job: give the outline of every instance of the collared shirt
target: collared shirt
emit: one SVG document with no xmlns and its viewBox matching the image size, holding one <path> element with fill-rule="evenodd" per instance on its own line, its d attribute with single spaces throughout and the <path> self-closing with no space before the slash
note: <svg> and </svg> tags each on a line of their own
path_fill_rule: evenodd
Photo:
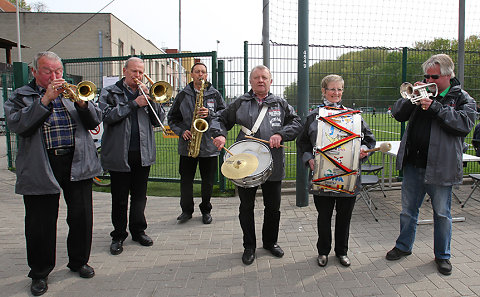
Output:
<svg viewBox="0 0 480 297">
<path fill-rule="evenodd" d="M 62 95 L 60 95 L 50 103 L 53 105 L 53 110 L 51 115 L 47 118 L 43 124 L 43 133 L 46 146 L 47 149 L 52 149 L 73 147 L 75 144 L 74 140 L 74 136 L 76 125 L 74 119 L 70 115 L 65 107 L 62 102 Z M 45 93 L 45 88 L 39 87 L 42 97 Z"/>
<path fill-rule="evenodd" d="M 445 97 L 445 96 L 448 92 L 450 90 L 451 86 L 447 86 L 449 87 L 443 91 L 443 92 L 438 95 L 441 97 Z"/>
<path fill-rule="evenodd" d="M 264 96 L 260 98 L 261 97 L 257 96 L 259 95 L 254 93 L 255 98 L 259 106 L 260 107 L 261 107 L 266 97 L 268 97 L 268 93 Z"/>
<path fill-rule="evenodd" d="M 126 84 L 125 79 L 123 79 L 123 85 L 130 93 L 134 94 L 138 93 L 136 92 L 140 90 L 137 89 L 141 87 L 140 86 L 136 89 L 138 90 L 133 90 L 130 86 Z"/>
</svg>

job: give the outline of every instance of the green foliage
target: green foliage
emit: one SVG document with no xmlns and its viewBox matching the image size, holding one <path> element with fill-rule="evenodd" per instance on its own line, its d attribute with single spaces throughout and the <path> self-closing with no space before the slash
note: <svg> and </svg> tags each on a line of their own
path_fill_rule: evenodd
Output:
<svg viewBox="0 0 480 297">
<path fill-rule="evenodd" d="M 27 4 L 25 0 L 21 0 L 17 1 L 19 2 L 19 7 L 24 10 L 29 11 L 31 11 L 31 6 L 28 4 Z M 16 6 L 16 0 L 7 0 L 11 3 Z"/>
<path fill-rule="evenodd" d="M 385 109 L 392 105 L 395 100 L 399 98 L 399 87 L 403 81 L 402 74 L 402 61 L 403 57 L 402 48 L 394 49 L 369 48 L 359 50 L 352 47 L 352 51 L 341 55 L 335 59 L 327 59 L 319 60 L 310 67 L 309 74 L 310 105 L 314 106 L 322 103 L 321 81 L 326 75 L 334 73 L 343 76 L 345 83 L 345 91 L 343 95 L 343 102 L 346 106 L 365 107 L 373 107 Z M 441 53 L 449 54 L 455 62 L 457 59 L 458 41 L 439 38 L 432 41 L 416 42 L 414 48 L 409 48 L 407 53 L 406 80 L 412 83 L 423 79 L 422 63 L 434 54 Z M 465 40 L 465 80 L 464 87 L 474 98 L 478 98 L 480 94 L 480 56 L 478 52 L 480 45 L 480 36 L 472 35 Z M 284 89 L 284 97 L 295 106 L 297 102 L 297 82 L 293 82 Z"/>
</svg>

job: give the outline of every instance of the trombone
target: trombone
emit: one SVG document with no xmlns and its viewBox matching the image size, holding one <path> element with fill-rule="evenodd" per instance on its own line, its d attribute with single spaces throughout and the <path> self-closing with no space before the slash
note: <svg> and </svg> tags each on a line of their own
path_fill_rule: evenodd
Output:
<svg viewBox="0 0 480 297">
<path fill-rule="evenodd" d="M 70 99 L 72 102 L 83 101 L 88 101 L 94 99 L 97 90 L 96 86 L 93 82 L 89 81 L 83 81 L 76 85 L 66 83 L 66 82 L 62 85 L 64 98 Z"/>
<path fill-rule="evenodd" d="M 157 103 L 161 104 L 168 101 L 171 97 L 173 92 L 170 84 L 164 81 L 161 81 L 154 83 L 152 79 L 147 75 L 143 74 L 148 81 L 150 82 L 151 86 L 149 90 L 149 95 L 147 96 L 143 90 L 141 86 L 141 81 L 135 78 L 134 79 L 138 86 L 143 96 L 147 97 L 147 103 L 151 111 L 160 125 L 162 129 L 164 134 L 166 134 L 166 129 L 163 124 L 159 117 L 153 108 L 150 102 L 149 98 L 153 99 Z M 163 107 L 161 106 L 161 107 L 163 111 Z"/>
</svg>

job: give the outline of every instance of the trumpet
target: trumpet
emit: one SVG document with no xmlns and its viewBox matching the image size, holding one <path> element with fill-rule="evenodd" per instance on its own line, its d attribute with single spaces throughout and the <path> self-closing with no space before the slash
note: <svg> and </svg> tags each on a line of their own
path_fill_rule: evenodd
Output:
<svg viewBox="0 0 480 297">
<path fill-rule="evenodd" d="M 159 117 L 153 108 L 150 102 L 149 98 L 153 99 L 156 102 L 160 104 L 169 100 L 172 94 L 172 90 L 171 85 L 166 82 L 162 81 L 154 83 L 148 75 L 144 74 L 144 75 L 151 84 L 150 90 L 149 91 L 149 95 L 147 96 L 141 86 L 141 81 L 135 78 L 134 79 L 138 86 L 143 96 L 147 97 L 147 103 L 150 109 L 150 110 L 161 127 L 164 134 L 166 133 L 166 129 L 163 124 Z M 163 100 L 165 96 L 166 100 Z M 162 108 L 163 111 L 163 107 Z"/>
<path fill-rule="evenodd" d="M 81 101 L 88 101 L 94 99 L 97 90 L 96 86 L 93 82 L 89 81 L 83 81 L 76 85 L 66 83 L 66 82 L 62 85 L 64 98 L 69 99 L 74 102 Z"/>
<path fill-rule="evenodd" d="M 419 100 L 432 96 L 436 97 L 438 94 L 438 89 L 436 84 L 435 83 L 431 83 L 415 86 L 414 87 L 411 83 L 405 82 L 400 86 L 400 93 L 403 98 L 409 100 L 414 104 L 418 105 Z M 435 90 L 435 94 L 429 92 L 428 87 L 433 87 Z"/>
</svg>

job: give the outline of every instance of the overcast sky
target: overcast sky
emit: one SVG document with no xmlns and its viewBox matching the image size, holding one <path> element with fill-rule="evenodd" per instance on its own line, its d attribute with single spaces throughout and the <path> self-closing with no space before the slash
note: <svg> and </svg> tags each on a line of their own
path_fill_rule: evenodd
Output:
<svg viewBox="0 0 480 297">
<path fill-rule="evenodd" d="M 262 31 L 262 0 L 208 0 L 204 1 L 196 0 L 181 0 L 181 14 L 182 18 L 181 29 L 181 49 L 187 51 L 216 51 L 218 46 L 218 55 L 223 57 L 232 56 L 241 56 L 243 52 L 243 42 L 247 41 L 260 44 Z M 101 12 L 111 13 L 145 38 L 150 40 L 159 48 L 165 47 L 179 49 L 179 0 L 115 0 Z M 79 1 L 57 0 L 27 0 L 28 4 L 39 1 L 47 5 L 49 12 L 97 12 L 113 0 L 85 0 Z"/>
</svg>

